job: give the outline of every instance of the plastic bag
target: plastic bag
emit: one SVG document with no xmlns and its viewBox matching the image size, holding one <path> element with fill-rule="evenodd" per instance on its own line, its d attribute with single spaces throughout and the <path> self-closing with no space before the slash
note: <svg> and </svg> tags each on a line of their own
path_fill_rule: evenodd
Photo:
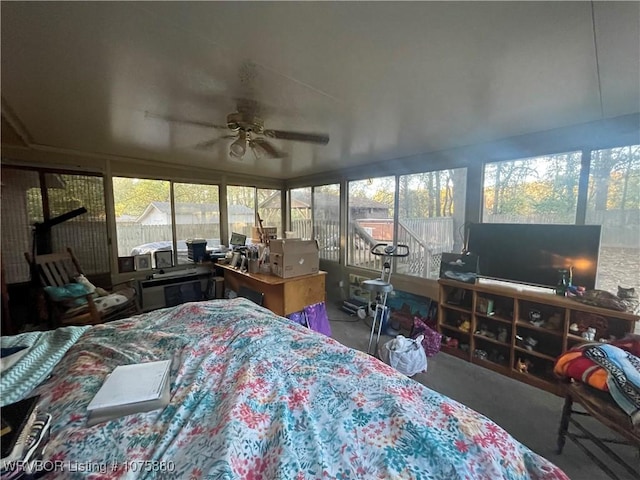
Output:
<svg viewBox="0 0 640 480">
<path fill-rule="evenodd" d="M 380 352 L 380 356 L 383 361 L 402 373 L 410 377 L 416 374 L 427 370 L 427 358 L 422 345 L 423 336 L 421 335 L 415 339 L 406 338 L 402 335 L 398 335 L 395 339 L 385 343 L 382 347 Z"/>
</svg>

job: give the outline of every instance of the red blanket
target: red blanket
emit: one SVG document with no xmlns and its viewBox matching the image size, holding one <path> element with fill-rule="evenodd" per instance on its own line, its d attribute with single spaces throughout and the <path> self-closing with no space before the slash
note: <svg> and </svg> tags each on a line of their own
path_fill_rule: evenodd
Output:
<svg viewBox="0 0 640 480">
<path fill-rule="evenodd" d="M 593 343 L 586 343 L 575 346 L 560 356 L 556 361 L 554 368 L 554 373 L 559 376 L 571 378 L 603 391 L 609 391 L 607 384 L 608 372 L 602 367 L 584 355 L 584 351 L 595 344 Z M 630 335 L 622 339 L 611 342 L 611 344 L 631 353 L 636 356 L 640 356 L 640 336 L 636 335 Z"/>
</svg>

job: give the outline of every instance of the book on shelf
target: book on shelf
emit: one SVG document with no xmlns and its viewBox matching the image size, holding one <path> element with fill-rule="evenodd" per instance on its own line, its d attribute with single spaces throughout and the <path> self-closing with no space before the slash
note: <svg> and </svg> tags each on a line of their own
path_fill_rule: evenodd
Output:
<svg viewBox="0 0 640 480">
<path fill-rule="evenodd" d="M 171 360 L 159 361 L 119 366 L 109 375 L 97 393 L 87 407 L 88 415 L 87 426 L 92 426 L 110 420 L 136 413 L 140 413 L 163 408 L 170 403 L 170 372 Z"/>
</svg>

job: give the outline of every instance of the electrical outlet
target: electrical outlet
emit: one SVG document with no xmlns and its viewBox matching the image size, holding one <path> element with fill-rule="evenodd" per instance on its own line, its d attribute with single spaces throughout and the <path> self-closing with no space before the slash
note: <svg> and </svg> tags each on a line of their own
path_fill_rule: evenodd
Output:
<svg viewBox="0 0 640 480">
<path fill-rule="evenodd" d="M 342 288 L 344 287 L 344 282 L 345 281 L 341 280 L 339 282 L 339 287 Z"/>
</svg>

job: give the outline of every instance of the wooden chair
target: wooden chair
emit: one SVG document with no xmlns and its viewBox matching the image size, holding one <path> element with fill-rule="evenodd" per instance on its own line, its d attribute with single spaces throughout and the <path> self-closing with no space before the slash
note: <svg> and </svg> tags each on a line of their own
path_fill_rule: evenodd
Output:
<svg viewBox="0 0 640 480">
<path fill-rule="evenodd" d="M 640 427 L 632 425 L 630 418 L 613 400 L 610 393 L 601 391 L 580 382 L 572 381 L 563 383 L 565 394 L 565 401 L 557 441 L 557 453 L 561 455 L 567 437 L 573 441 L 598 467 L 612 479 L 620 478 L 611 468 L 615 463 L 631 474 L 631 478 L 637 478 L 637 464 L 632 466 L 606 444 L 626 445 L 636 449 L 640 455 Z M 619 435 L 615 438 L 603 437 L 595 434 L 587 423 L 579 420 L 579 416 L 589 416 L 595 419 Z M 609 457 L 608 462 L 602 461 L 603 453 Z M 574 409 L 575 404 L 580 405 L 582 409 Z"/>
<path fill-rule="evenodd" d="M 80 295 L 77 297 L 60 299 L 54 294 L 57 290 L 45 287 L 62 287 L 66 285 L 75 283 L 75 279 L 84 273 L 71 248 L 67 248 L 67 252 L 40 255 L 33 258 L 29 253 L 25 252 L 25 257 L 32 269 L 32 276 L 37 277 L 42 287 L 47 304 L 49 321 L 52 327 L 72 325 L 84 325 L 97 324 L 133 315 L 140 312 L 137 301 L 135 288 L 129 285 L 122 286 L 109 293 L 97 287 L 94 292 Z"/>
</svg>

